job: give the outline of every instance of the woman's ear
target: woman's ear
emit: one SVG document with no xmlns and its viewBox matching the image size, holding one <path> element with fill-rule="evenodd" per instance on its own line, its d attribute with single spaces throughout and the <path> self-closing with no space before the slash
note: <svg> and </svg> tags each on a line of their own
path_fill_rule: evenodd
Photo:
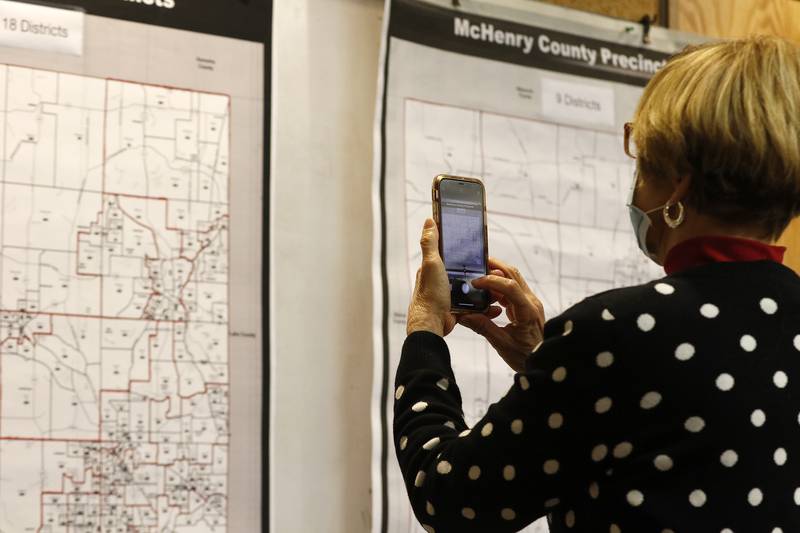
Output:
<svg viewBox="0 0 800 533">
<path fill-rule="evenodd" d="M 680 202 L 684 202 L 689 193 L 692 178 L 690 174 L 678 176 L 672 179 L 673 191 L 668 203 L 673 205 L 680 201 Z"/>
</svg>

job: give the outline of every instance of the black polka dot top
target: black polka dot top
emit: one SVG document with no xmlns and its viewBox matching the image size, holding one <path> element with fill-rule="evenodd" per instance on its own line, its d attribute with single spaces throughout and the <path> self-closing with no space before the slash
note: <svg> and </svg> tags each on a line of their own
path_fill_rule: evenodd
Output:
<svg viewBox="0 0 800 533">
<path fill-rule="evenodd" d="M 552 532 L 633 533 L 800 533 L 800 277 L 778 262 L 766 261 L 714 263 L 691 268 L 642 286 L 610 291 L 588 298 L 546 324 L 544 342 L 528 360 L 526 372 L 517 374 L 508 392 L 470 429 L 463 420 L 460 394 L 451 366 L 447 344 L 440 336 L 416 331 L 406 339 L 396 376 L 394 438 L 397 456 L 416 517 L 429 533 L 513 532 L 546 515 Z"/>
</svg>

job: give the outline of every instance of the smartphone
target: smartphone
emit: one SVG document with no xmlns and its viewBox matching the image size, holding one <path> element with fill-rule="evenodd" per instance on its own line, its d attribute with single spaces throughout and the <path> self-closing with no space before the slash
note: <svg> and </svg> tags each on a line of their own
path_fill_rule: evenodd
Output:
<svg viewBox="0 0 800 533">
<path fill-rule="evenodd" d="M 444 175 L 439 175 L 434 180 L 432 188 L 434 219 L 438 227 L 440 236 L 439 251 L 444 263 L 450 285 L 451 301 L 451 310 L 456 313 L 485 312 L 489 306 L 489 291 L 473 288 L 471 281 L 488 273 L 488 254 L 486 197 L 484 185 L 479 179 Z"/>
</svg>

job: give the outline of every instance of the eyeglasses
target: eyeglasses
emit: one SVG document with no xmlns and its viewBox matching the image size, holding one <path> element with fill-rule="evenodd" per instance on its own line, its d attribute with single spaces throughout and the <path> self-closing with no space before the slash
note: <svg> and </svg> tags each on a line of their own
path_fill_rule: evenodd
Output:
<svg viewBox="0 0 800 533">
<path fill-rule="evenodd" d="M 624 150 L 626 155 L 632 159 L 636 159 L 638 155 L 637 147 L 632 137 L 633 123 L 628 122 L 624 124 Z"/>
</svg>

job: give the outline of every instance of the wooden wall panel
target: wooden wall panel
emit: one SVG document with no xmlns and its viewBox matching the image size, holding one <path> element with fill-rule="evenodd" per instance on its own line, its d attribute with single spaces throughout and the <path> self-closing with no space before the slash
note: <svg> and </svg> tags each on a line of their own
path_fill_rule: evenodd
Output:
<svg viewBox="0 0 800 533">
<path fill-rule="evenodd" d="M 740 37 L 755 34 L 772 34 L 782 36 L 800 43 L 800 2 L 788 0 L 670 0 L 670 28 L 720 38 Z M 785 263 L 800 274 L 800 219 L 796 219 L 789 228 L 779 243 L 788 247 Z"/>
<path fill-rule="evenodd" d="M 659 11 L 659 0 L 541 0 L 547 3 L 554 4 L 565 7 L 587 11 L 603 15 L 627 20 L 636 21 L 640 20 L 645 14 L 656 15 Z"/>
<path fill-rule="evenodd" d="M 800 2 L 788 0 L 670 0 L 670 28 L 716 37 L 739 37 L 757 33 L 766 33 L 780 35 L 800 42 Z"/>
</svg>

